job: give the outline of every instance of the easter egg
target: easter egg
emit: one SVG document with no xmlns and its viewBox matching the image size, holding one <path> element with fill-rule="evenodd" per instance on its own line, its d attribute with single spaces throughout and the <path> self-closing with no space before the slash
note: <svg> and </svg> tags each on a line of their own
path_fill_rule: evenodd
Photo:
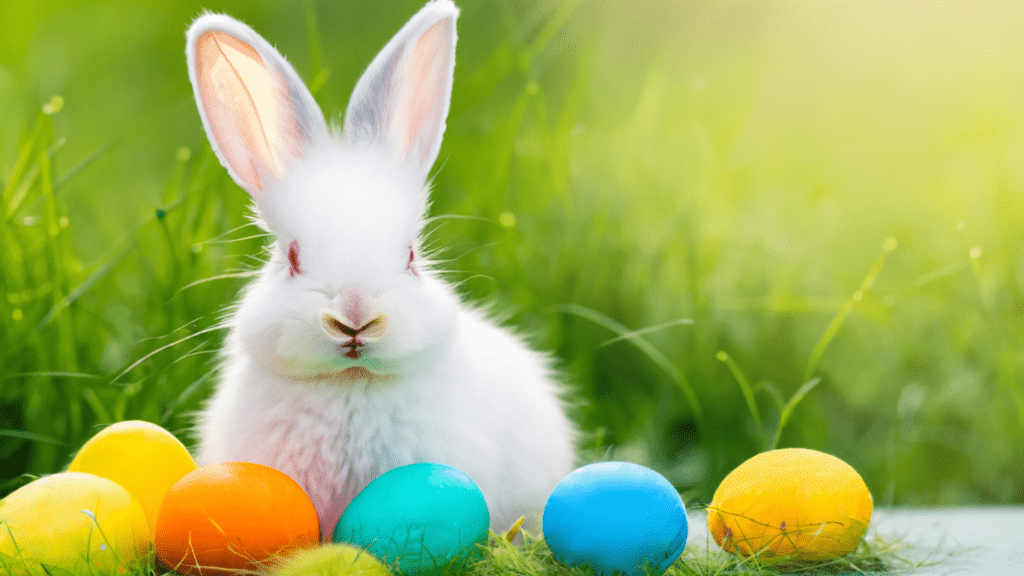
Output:
<svg viewBox="0 0 1024 576">
<path fill-rule="evenodd" d="M 127 569 L 139 558 L 148 554 L 152 542 L 150 529 L 141 505 L 129 492 L 113 481 L 90 474 L 74 472 L 66 472 L 40 478 L 14 491 L 0 502 L 0 552 L 17 560 L 36 570 L 41 563 L 77 573 L 89 573 L 91 569 L 111 574 Z"/>
<path fill-rule="evenodd" d="M 479 488 L 467 474 L 450 466 L 431 463 L 421 463 L 396 468 L 376 478 L 355 497 L 342 514 L 334 530 L 334 542 L 347 542 L 365 549 L 402 573 L 409 574 L 439 573 L 447 566 L 459 566 L 476 553 L 478 543 L 485 543 L 489 532 L 490 516 L 485 500 Z"/>
<path fill-rule="evenodd" d="M 270 572 L 271 576 L 392 576 L 391 572 L 376 558 L 366 550 L 347 544 L 329 544 L 320 547 L 302 551 L 286 557 Z"/>
<path fill-rule="evenodd" d="M 640 465 L 623 462 L 599 462 L 582 467 L 567 475 L 556 487 L 546 503 L 543 515 L 543 534 L 556 559 L 572 566 L 589 566 L 593 574 L 610 576 L 619 570 L 629 576 L 642 576 L 645 564 L 656 573 L 664 572 L 683 551 L 688 533 L 688 524 L 685 507 L 676 489 L 659 473 Z"/>
<path fill-rule="evenodd" d="M 70 464 L 68 471 L 91 473 L 117 482 L 138 500 L 145 513 L 151 528 L 155 527 L 157 511 L 164 496 L 173 484 L 197 467 L 189 453 L 180 441 L 160 426 L 144 421 L 124 421 L 107 426 L 84 444 Z"/>
<path fill-rule="evenodd" d="M 768 451 L 750 458 L 726 476 L 715 493 L 707 511 L 708 528 L 717 543 L 725 550 L 747 556 L 757 554 L 762 557 L 793 557 L 813 561 L 833 559 L 854 551 L 866 532 L 873 508 L 871 495 L 859 474 L 840 458 L 809 449 L 792 448 Z"/>
<path fill-rule="evenodd" d="M 193 574 L 226 571 L 255 570 L 266 566 L 276 554 L 314 546 L 320 542 L 318 517 L 312 502 L 300 486 L 288 476 L 270 467 L 252 463 L 230 462 L 202 466 L 184 476 L 169 489 L 161 505 L 156 524 L 155 545 L 157 558 L 164 565 L 181 573 Z"/>
</svg>

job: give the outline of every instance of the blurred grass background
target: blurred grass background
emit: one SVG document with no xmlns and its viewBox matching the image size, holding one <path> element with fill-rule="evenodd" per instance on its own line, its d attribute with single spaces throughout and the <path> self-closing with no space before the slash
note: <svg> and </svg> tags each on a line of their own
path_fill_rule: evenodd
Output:
<svg viewBox="0 0 1024 576">
<path fill-rule="evenodd" d="M 454 97 L 435 185 L 432 213 L 479 217 L 438 219 L 433 231 L 468 299 L 489 301 L 538 346 L 554 352 L 580 397 L 574 416 L 585 432 L 584 458 L 612 457 L 646 463 L 667 475 L 691 499 L 706 502 L 728 470 L 772 443 L 784 411 L 789 416 L 778 445 L 811 447 L 840 456 L 861 472 L 879 505 L 1024 503 L 1024 4 L 1017 2 L 768 2 L 740 0 L 615 2 L 462 1 Z M 135 417 L 160 423 L 188 441 L 189 415 L 211 391 L 221 333 L 210 329 L 235 299 L 264 242 L 247 223 L 247 196 L 232 183 L 209 150 L 191 94 L 184 60 L 184 30 L 202 8 L 229 13 L 253 26 L 293 62 L 330 119 L 338 120 L 357 77 L 380 48 L 421 5 L 421 0 L 381 2 L 173 2 L 4 0 L 0 5 L 0 420 L 0 496 L 26 482 L 20 475 L 56 472 L 100 425 Z M 815 377 L 819 383 L 788 413 L 784 402 Z"/>
</svg>

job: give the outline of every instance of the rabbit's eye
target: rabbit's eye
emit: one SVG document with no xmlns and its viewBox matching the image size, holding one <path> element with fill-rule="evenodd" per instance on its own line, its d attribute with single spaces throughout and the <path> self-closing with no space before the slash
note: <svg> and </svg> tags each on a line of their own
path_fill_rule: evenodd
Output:
<svg viewBox="0 0 1024 576">
<path fill-rule="evenodd" d="M 294 240 L 289 244 L 288 259 L 290 267 L 289 272 L 290 277 L 301 273 L 299 259 L 299 249 L 297 240 Z"/>
<path fill-rule="evenodd" d="M 409 258 L 407 266 L 407 271 L 411 272 L 414 275 L 418 276 L 418 273 L 414 265 L 414 260 L 415 256 L 413 248 L 410 245 L 409 252 Z"/>
</svg>

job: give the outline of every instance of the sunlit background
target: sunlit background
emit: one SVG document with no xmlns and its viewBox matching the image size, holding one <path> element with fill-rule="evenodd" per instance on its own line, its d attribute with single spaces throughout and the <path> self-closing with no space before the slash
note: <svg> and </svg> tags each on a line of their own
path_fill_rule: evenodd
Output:
<svg viewBox="0 0 1024 576">
<path fill-rule="evenodd" d="M 452 109 L 434 184 L 432 215 L 431 236 L 467 299 L 488 303 L 539 348 L 553 352 L 572 392 L 573 416 L 584 432 L 580 462 L 613 457 L 648 464 L 666 475 L 693 502 L 707 502 L 723 475 L 749 456 L 773 445 L 815 448 L 843 458 L 863 475 L 879 506 L 1024 502 L 1024 4 L 1017 2 L 778 2 L 722 0 L 703 2 L 503 2 L 462 0 Z M 419 0 L 379 2 L 177 2 L 4 0 L 0 5 L 0 496 L 39 474 L 56 472 L 100 425 L 124 419 L 154 420 L 190 442 L 190 415 L 211 391 L 222 332 L 209 330 L 245 284 L 266 240 L 247 225 L 247 195 L 232 183 L 209 150 L 193 100 L 184 59 L 184 31 L 203 8 L 228 13 L 250 24 L 291 60 L 330 119 L 338 121 L 357 78 L 379 49 L 423 3 Z"/>
</svg>

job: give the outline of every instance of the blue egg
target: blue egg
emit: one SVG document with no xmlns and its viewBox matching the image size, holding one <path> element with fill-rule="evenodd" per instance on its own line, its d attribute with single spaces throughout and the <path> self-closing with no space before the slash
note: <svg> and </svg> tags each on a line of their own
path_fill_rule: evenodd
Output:
<svg viewBox="0 0 1024 576">
<path fill-rule="evenodd" d="M 333 542 L 346 542 L 361 547 L 401 573 L 412 575 L 439 574 L 449 567 L 457 567 L 480 551 L 476 544 L 486 543 L 490 524 L 489 511 L 480 489 L 466 473 L 447 465 L 428 463 L 420 463 L 396 468 L 376 478 L 353 499 L 341 516 L 333 532 Z"/>
<path fill-rule="evenodd" d="M 572 566 L 591 566 L 593 574 L 608 576 L 619 570 L 629 576 L 643 576 L 643 565 L 648 564 L 659 573 L 667 569 L 683 551 L 689 533 L 685 507 L 677 491 L 662 475 L 641 465 L 622 462 L 602 462 L 585 466 L 570 473 L 559 483 L 547 501 L 543 516 L 543 534 L 556 559 Z"/>
</svg>

